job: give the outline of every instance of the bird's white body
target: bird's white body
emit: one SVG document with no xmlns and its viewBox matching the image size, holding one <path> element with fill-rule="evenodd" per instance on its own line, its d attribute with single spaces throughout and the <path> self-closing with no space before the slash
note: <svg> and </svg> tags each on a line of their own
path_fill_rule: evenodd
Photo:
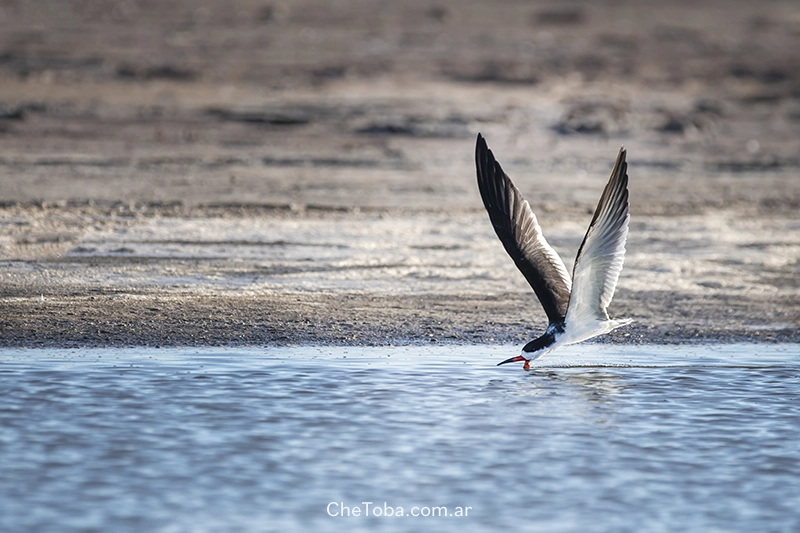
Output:
<svg viewBox="0 0 800 533">
<path fill-rule="evenodd" d="M 630 324 L 632 319 L 619 319 L 599 320 L 589 319 L 589 320 L 566 322 L 565 326 L 563 331 L 557 331 L 555 326 L 551 325 L 547 329 L 546 334 L 551 333 L 554 339 L 552 343 L 547 347 L 526 355 L 529 361 L 536 360 L 560 347 L 578 343 L 610 332 L 620 327 Z"/>
</svg>

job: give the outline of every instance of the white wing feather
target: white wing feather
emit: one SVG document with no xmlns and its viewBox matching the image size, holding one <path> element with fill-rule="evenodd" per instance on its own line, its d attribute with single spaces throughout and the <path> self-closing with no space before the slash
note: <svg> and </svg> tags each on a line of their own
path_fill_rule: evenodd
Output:
<svg viewBox="0 0 800 533">
<path fill-rule="evenodd" d="M 572 344 L 612 330 L 629 322 L 629 320 L 610 320 L 606 311 L 612 300 L 623 265 L 629 224 L 626 152 L 621 149 L 611 176 L 598 205 L 593 219 L 578 253 L 572 277 L 572 290 L 566 315 L 565 344 Z"/>
</svg>

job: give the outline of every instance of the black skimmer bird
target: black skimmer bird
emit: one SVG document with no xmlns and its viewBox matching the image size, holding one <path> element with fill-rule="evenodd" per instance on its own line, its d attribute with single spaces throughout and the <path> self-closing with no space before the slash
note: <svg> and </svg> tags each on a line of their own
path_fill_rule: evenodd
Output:
<svg viewBox="0 0 800 533">
<path fill-rule="evenodd" d="M 623 265 L 629 220 L 629 201 L 626 150 L 621 147 L 609 180 L 603 192 L 583 241 L 578 251 L 571 278 L 561 258 L 545 239 L 538 221 L 529 204 L 502 169 L 483 138 L 479 133 L 476 148 L 476 164 L 478 185 L 483 202 L 496 233 L 506 250 L 535 292 L 550 322 L 544 334 L 523 346 L 521 355 L 507 359 L 497 365 L 524 361 L 524 369 L 528 370 L 532 361 L 561 346 L 576 343 L 609 332 L 632 321 L 628 319 L 610 319 L 607 310 L 613 296 Z"/>
</svg>

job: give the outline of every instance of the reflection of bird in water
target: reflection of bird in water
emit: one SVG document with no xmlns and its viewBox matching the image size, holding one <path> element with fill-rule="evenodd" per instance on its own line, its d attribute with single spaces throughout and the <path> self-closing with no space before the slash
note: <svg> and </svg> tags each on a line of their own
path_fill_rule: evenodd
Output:
<svg viewBox="0 0 800 533">
<path fill-rule="evenodd" d="M 623 264 L 629 219 L 628 184 L 626 152 L 622 147 L 577 255 L 571 279 L 561 258 L 545 239 L 537 220 L 528 203 L 501 168 L 480 133 L 477 138 L 476 155 L 477 178 L 481 196 L 494 228 L 503 245 L 535 292 L 549 318 L 549 324 L 544 334 L 524 345 L 521 355 L 508 359 L 498 364 L 525 361 L 524 368 L 529 370 L 529 363 L 560 346 L 577 343 L 602 334 L 629 323 L 629 319 L 613 320 L 608 317 L 607 308 L 612 299 Z"/>
</svg>

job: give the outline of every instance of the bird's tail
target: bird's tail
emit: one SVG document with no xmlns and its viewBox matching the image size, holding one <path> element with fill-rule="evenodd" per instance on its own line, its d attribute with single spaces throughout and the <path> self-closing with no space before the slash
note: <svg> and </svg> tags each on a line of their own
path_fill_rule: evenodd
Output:
<svg viewBox="0 0 800 533">
<path fill-rule="evenodd" d="M 630 318 L 624 318 L 622 319 L 612 319 L 608 320 L 610 328 L 608 330 L 609 332 L 620 327 L 628 325 L 634 322 L 634 320 Z"/>
<path fill-rule="evenodd" d="M 570 327 L 568 322 L 565 334 L 564 344 L 575 344 L 589 339 L 594 337 L 608 333 L 620 327 L 630 324 L 634 320 L 627 318 L 622 319 L 617 319 L 599 320 L 592 323 L 583 323 L 581 328 L 576 330 Z"/>
</svg>

